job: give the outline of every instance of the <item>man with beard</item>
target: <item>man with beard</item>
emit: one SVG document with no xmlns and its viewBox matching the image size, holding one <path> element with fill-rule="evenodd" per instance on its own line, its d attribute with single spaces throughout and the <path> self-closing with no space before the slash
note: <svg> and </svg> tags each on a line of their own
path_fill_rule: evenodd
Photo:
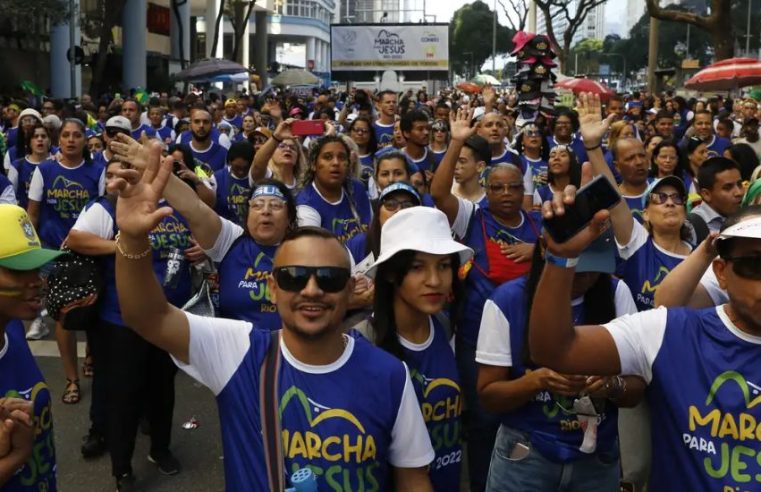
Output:
<svg viewBox="0 0 761 492">
<path fill-rule="evenodd" d="M 195 160 L 207 166 L 213 172 L 218 170 L 225 166 L 226 160 L 227 149 L 222 146 L 211 138 L 212 120 L 212 116 L 208 111 L 201 109 L 195 109 L 191 114 L 190 130 L 192 138 L 189 144 Z"/>
<path fill-rule="evenodd" d="M 712 157 L 723 156 L 724 151 L 731 146 L 731 141 L 726 138 L 718 136 L 714 133 L 712 114 L 706 110 L 702 110 L 695 113 L 693 124 L 695 131 L 694 135 L 701 139 L 706 144 L 708 152 L 708 158 Z"/>
<path fill-rule="evenodd" d="M 271 297 L 281 317 L 283 330 L 272 332 L 257 330 L 248 322 L 191 315 L 169 304 L 156 278 L 149 257 L 142 251 L 151 251 L 147 233 L 171 210 L 157 205 L 171 176 L 172 158 L 162 164 L 158 143 L 139 151 L 130 163 L 134 169 L 118 170 L 119 179 L 112 187 L 120 192 L 116 218 L 121 233 L 117 241 L 116 272 L 119 301 L 125 322 L 148 341 L 169 352 L 180 367 L 215 392 L 219 409 L 224 450 L 226 491 L 283 489 L 283 474 L 266 466 L 265 439 L 282 440 L 283 466 L 289 473 L 308 466 L 315 472 L 318 489 L 325 490 L 339 480 L 347 489 L 356 490 L 366 484 L 373 484 L 377 490 L 432 491 L 426 467 L 435 457 L 405 364 L 368 343 L 359 342 L 343 333 L 342 323 L 354 285 L 348 253 L 332 234 L 320 228 L 301 228 L 288 234 L 275 253 L 269 285 Z M 260 415 L 271 406 L 260 393 L 261 382 L 274 381 L 273 396 L 281 430 Z M 276 373 L 270 378 L 260 375 L 260 369 L 270 357 L 276 357 Z"/>
</svg>

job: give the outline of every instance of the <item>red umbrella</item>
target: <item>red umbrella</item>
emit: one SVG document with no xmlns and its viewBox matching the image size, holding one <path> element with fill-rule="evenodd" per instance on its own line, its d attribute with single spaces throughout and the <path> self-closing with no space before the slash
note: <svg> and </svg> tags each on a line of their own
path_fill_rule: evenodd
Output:
<svg viewBox="0 0 761 492">
<path fill-rule="evenodd" d="M 583 78 L 567 78 L 558 81 L 555 85 L 555 87 L 570 90 L 575 94 L 585 92 L 599 95 L 603 100 L 615 94 L 612 90 L 602 83 L 591 79 Z"/>
<path fill-rule="evenodd" d="M 728 91 L 751 85 L 761 84 L 761 62 L 753 58 L 733 58 L 720 61 L 708 66 L 697 73 L 685 83 L 685 87 L 689 89 L 703 91 Z"/>
<path fill-rule="evenodd" d="M 462 82 L 457 84 L 456 88 L 464 92 L 469 93 L 480 93 L 481 89 L 478 85 L 472 82 Z"/>
</svg>

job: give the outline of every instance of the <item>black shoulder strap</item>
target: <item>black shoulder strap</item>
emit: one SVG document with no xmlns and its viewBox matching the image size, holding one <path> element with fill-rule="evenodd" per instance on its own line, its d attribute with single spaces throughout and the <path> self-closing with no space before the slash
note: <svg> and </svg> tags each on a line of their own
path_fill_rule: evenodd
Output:
<svg viewBox="0 0 761 492">
<path fill-rule="evenodd" d="M 260 416 L 263 438 L 266 469 L 270 491 L 281 492 L 285 491 L 285 470 L 282 445 L 281 429 L 278 404 L 278 379 L 281 360 L 280 343 L 280 330 L 271 332 L 271 340 L 265 360 L 260 369 Z"/>
<path fill-rule="evenodd" d="M 708 236 L 710 232 L 708 227 L 704 219 L 695 213 L 693 212 L 688 214 L 687 218 L 694 230 L 695 236 L 695 247 L 702 243 L 707 236 Z"/>
</svg>

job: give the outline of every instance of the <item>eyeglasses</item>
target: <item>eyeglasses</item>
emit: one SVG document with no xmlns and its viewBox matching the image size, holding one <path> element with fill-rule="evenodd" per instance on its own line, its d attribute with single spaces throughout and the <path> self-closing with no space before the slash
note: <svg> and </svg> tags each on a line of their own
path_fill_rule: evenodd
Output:
<svg viewBox="0 0 761 492">
<path fill-rule="evenodd" d="M 284 209 L 287 203 L 283 200 L 277 199 L 273 199 L 268 201 L 262 200 L 252 200 L 249 205 L 252 210 L 257 211 L 262 211 L 266 208 L 269 207 L 270 210 L 275 211 L 280 211 Z"/>
<path fill-rule="evenodd" d="M 432 130 L 434 132 L 448 133 L 448 129 L 445 127 L 433 127 Z"/>
<path fill-rule="evenodd" d="M 417 205 L 417 204 L 411 201 L 405 200 L 400 200 L 392 198 L 388 198 L 382 202 L 383 207 L 390 212 L 395 212 L 400 209 L 405 209 L 413 207 Z"/>
<path fill-rule="evenodd" d="M 683 205 L 685 202 L 685 197 L 678 193 L 674 193 L 654 192 L 650 194 L 650 199 L 651 203 L 658 204 L 664 204 L 670 199 L 676 205 Z"/>
<path fill-rule="evenodd" d="M 523 183 L 507 183 L 501 184 L 493 183 L 495 184 L 488 184 L 487 188 L 491 193 L 496 194 L 505 194 L 522 192 L 524 191 L 524 187 Z"/>
<path fill-rule="evenodd" d="M 724 260 L 732 263 L 732 269 L 735 274 L 746 279 L 753 280 L 761 280 L 761 255 L 750 255 L 752 256 L 731 257 Z"/>
<path fill-rule="evenodd" d="M 273 275 L 279 288 L 289 292 L 298 292 L 304 289 L 308 283 L 310 279 L 314 276 L 318 286 L 322 291 L 329 293 L 334 293 L 342 291 L 345 287 L 350 277 L 350 272 L 347 268 L 331 266 L 323 267 L 293 266 L 284 266 L 273 269 Z"/>
<path fill-rule="evenodd" d="M 285 143 L 281 143 L 278 145 L 278 149 L 285 150 L 290 150 L 295 152 L 297 149 L 298 148 L 294 145 Z"/>
<path fill-rule="evenodd" d="M 356 127 L 351 130 L 354 133 L 361 134 L 365 134 L 369 133 L 369 129 L 363 128 L 356 128 Z"/>
<path fill-rule="evenodd" d="M 525 136 L 530 137 L 537 137 L 541 136 L 541 132 L 538 130 L 524 130 L 523 133 Z"/>
</svg>

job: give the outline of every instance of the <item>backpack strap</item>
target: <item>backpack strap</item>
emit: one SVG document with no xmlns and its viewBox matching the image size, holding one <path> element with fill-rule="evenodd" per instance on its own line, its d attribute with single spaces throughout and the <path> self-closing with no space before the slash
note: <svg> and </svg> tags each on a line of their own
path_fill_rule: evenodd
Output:
<svg viewBox="0 0 761 492">
<path fill-rule="evenodd" d="M 281 427 L 278 403 L 278 378 L 281 361 L 280 340 L 280 330 L 272 331 L 269 348 L 263 364 L 260 369 L 260 417 L 263 437 L 265 462 L 269 487 L 268 490 L 276 492 L 283 492 L 285 488 L 285 469 L 282 445 Z"/>
</svg>

